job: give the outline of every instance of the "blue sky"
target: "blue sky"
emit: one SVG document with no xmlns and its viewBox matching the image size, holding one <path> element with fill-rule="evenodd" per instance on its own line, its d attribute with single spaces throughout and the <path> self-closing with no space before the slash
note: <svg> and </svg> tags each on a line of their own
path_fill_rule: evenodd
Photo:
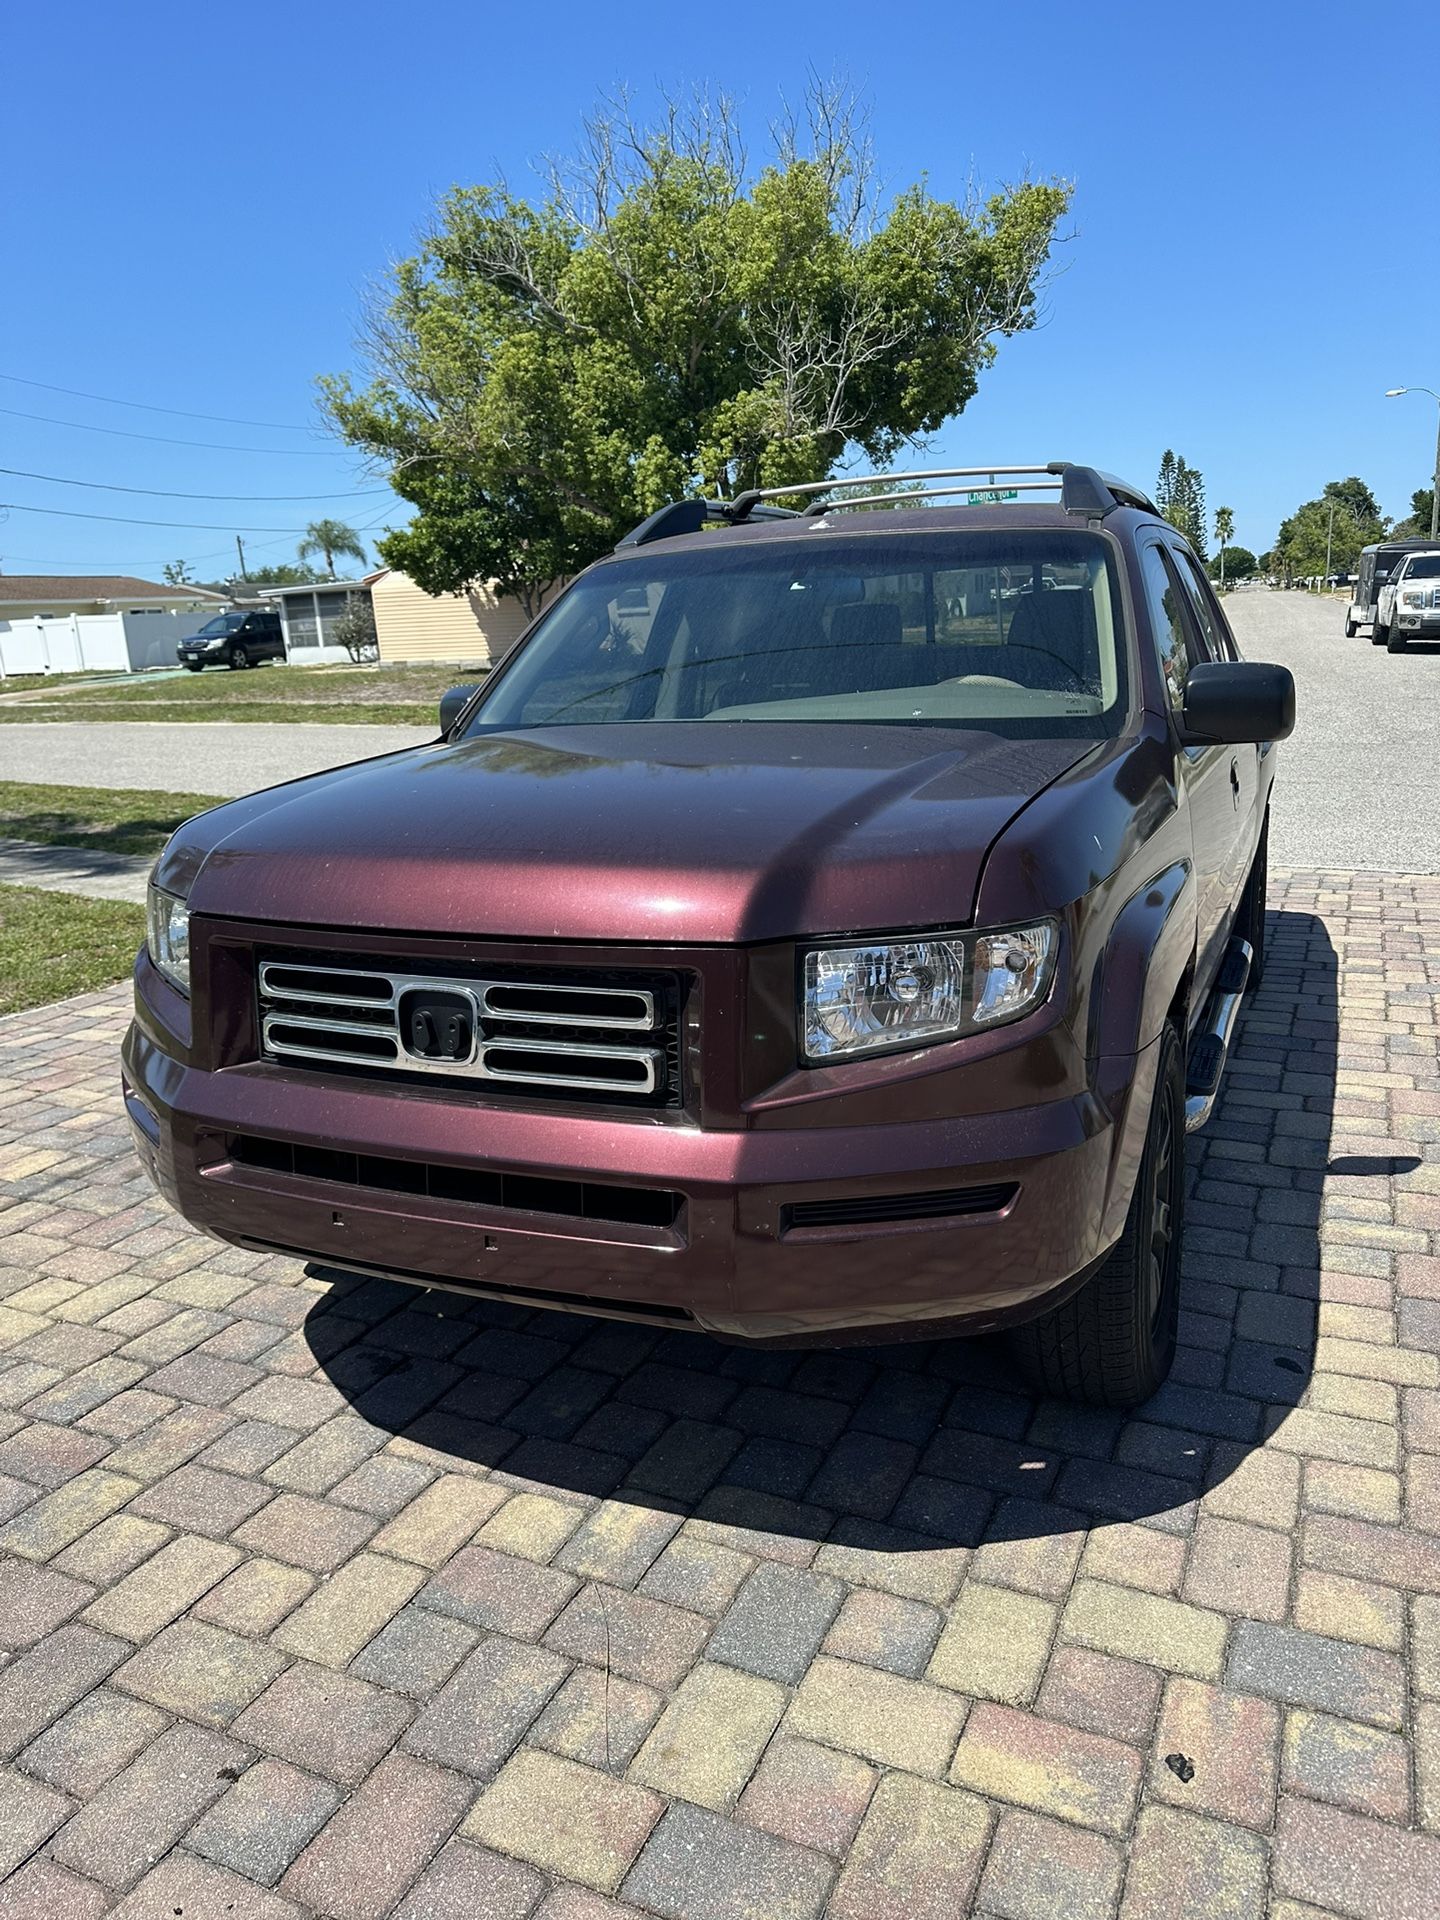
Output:
<svg viewBox="0 0 1440 1920">
<path fill-rule="evenodd" d="M 1330 478 L 1360 472 L 1395 516 L 1430 474 L 1436 411 L 1426 398 L 1382 399 L 1385 388 L 1418 381 L 1440 389 L 1440 265 L 1432 213 L 1405 245 L 1405 209 L 1432 206 L 1438 153 L 1434 112 L 1406 111 L 1408 77 L 1440 72 L 1440 25 L 1432 5 L 1228 4 L 1174 8 L 1029 4 L 730 8 L 490 4 L 256 1 L 239 12 L 149 0 L 136 10 L 75 0 L 9 12 L 5 65 L 34 83 L 7 88 L 0 137 L 6 193 L 0 205 L 0 467 L 133 487 L 268 498 L 252 504 L 128 496 L 0 474 L 0 500 L 83 516 L 0 515 L 0 564 L 8 572 L 125 570 L 155 576 L 164 560 L 186 555 L 203 575 L 228 572 L 239 527 L 251 559 L 292 557 L 298 527 L 322 513 L 381 528 L 397 516 L 387 493 L 312 427 L 314 376 L 350 367 L 362 289 L 410 246 L 438 192 L 504 172 L 518 188 L 534 158 L 572 145 L 580 116 L 600 92 L 627 83 L 642 104 L 659 88 L 705 82 L 738 96 L 756 148 L 781 92 L 799 94 L 808 68 L 843 73 L 868 94 L 882 171 L 898 185 L 923 172 L 938 195 L 1034 173 L 1074 179 L 1075 207 L 1039 331 L 1005 344 L 971 405 L 933 448 L 956 462 L 1086 458 L 1148 485 L 1167 444 L 1204 470 L 1210 506 L 1233 504 L 1241 543 L 1263 549 L 1283 514 Z M 19 379 L 180 411 L 148 412 L 19 384 Z M 211 524 L 215 531 L 118 524 L 98 514 Z"/>
</svg>

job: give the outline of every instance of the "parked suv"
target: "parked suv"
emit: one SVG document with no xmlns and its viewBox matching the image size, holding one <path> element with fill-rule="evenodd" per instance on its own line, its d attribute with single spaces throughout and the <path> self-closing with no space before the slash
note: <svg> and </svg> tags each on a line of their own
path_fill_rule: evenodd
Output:
<svg viewBox="0 0 1440 1920">
<path fill-rule="evenodd" d="M 1377 633 L 1383 630 L 1389 653 L 1402 653 L 1411 639 L 1440 639 L 1440 549 L 1427 552 L 1410 552 L 1399 562 L 1380 594 L 1376 625 Z"/>
<path fill-rule="evenodd" d="M 188 670 L 197 672 L 210 665 L 223 665 L 233 669 L 243 669 L 267 659 L 284 660 L 286 656 L 282 624 L 278 612 L 253 610 L 228 612 L 215 617 L 177 647 L 177 658 Z"/>
<path fill-rule="evenodd" d="M 174 1207 L 221 1240 L 469 1294 L 788 1345 L 1008 1329 L 1037 1388 L 1116 1406 L 1143 1400 L 1166 1377 L 1176 1338 L 1185 1131 L 1210 1115 L 1242 996 L 1263 968 L 1267 819 L 1278 741 L 1292 730 L 1295 689 L 1284 668 L 1243 663 L 1200 563 L 1141 493 L 1084 466 L 1014 469 L 1021 505 L 926 505 L 998 483 L 971 469 L 921 476 L 913 508 L 854 480 L 666 507 L 576 580 L 483 686 L 446 696 L 438 741 L 237 799 L 182 826 L 156 864 L 123 1092 L 141 1159 Z"/>
</svg>

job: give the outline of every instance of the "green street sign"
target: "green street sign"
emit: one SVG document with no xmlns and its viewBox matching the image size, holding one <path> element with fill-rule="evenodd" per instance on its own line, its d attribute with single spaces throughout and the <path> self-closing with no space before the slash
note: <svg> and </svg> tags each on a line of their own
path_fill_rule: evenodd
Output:
<svg viewBox="0 0 1440 1920">
<path fill-rule="evenodd" d="M 974 506 L 1012 502 L 1018 499 L 1018 489 L 1012 489 L 971 492 L 968 496 L 968 504 Z"/>
</svg>

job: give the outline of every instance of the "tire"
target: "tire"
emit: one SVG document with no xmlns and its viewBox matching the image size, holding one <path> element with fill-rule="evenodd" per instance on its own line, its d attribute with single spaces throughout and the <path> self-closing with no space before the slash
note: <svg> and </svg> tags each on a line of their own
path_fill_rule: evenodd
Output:
<svg viewBox="0 0 1440 1920">
<path fill-rule="evenodd" d="M 1346 638 L 1352 638 L 1356 636 L 1357 630 L 1357 624 L 1351 619 L 1347 617 L 1344 630 Z"/>
<path fill-rule="evenodd" d="M 1407 637 L 1392 627 L 1387 633 L 1386 646 L 1389 654 L 1399 654 L 1405 652 L 1407 647 Z"/>
<path fill-rule="evenodd" d="M 1265 956 L 1265 909 L 1268 869 L 1268 819 L 1267 815 L 1236 917 L 1235 934 L 1249 944 L 1253 952 L 1247 990 L 1252 991 L 1260 986 L 1263 979 Z"/>
<path fill-rule="evenodd" d="M 1167 1022 L 1160 1040 L 1156 1082 L 1143 1155 L 1124 1232 L 1099 1269 L 1073 1296 L 1042 1318 L 1012 1331 L 1011 1346 L 1017 1365 L 1036 1392 L 1098 1406 L 1131 1407 L 1149 1398 L 1165 1381 L 1174 1359 L 1178 1321 L 1180 1259 L 1184 1198 L 1184 1070 L 1181 1044 L 1174 1026 Z"/>
<path fill-rule="evenodd" d="M 245 670 L 250 663 L 246 649 L 242 646 L 237 646 L 231 650 L 229 665 L 232 670 Z"/>
<path fill-rule="evenodd" d="M 1389 629 L 1383 627 L 1377 622 L 1373 625 L 1371 634 L 1372 645 L 1387 645 L 1389 636 Z"/>
</svg>

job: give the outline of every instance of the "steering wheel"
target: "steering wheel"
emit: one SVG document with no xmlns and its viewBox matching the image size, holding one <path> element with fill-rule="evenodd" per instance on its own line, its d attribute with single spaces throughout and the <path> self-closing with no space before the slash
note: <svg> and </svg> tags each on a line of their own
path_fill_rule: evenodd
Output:
<svg viewBox="0 0 1440 1920">
<path fill-rule="evenodd" d="M 1031 646 L 1025 643 L 1015 643 L 1007 641 L 1006 646 L 1015 650 L 1030 653 L 1035 653 L 1054 662 L 1067 674 L 1073 683 L 1073 691 L 1084 694 L 1087 689 L 1079 674 L 1064 658 L 1046 648 Z M 1032 689 L 1028 690 L 1067 691 L 1072 689 Z M 1024 682 L 1013 682 L 1012 684 L 1024 686 Z"/>
</svg>

